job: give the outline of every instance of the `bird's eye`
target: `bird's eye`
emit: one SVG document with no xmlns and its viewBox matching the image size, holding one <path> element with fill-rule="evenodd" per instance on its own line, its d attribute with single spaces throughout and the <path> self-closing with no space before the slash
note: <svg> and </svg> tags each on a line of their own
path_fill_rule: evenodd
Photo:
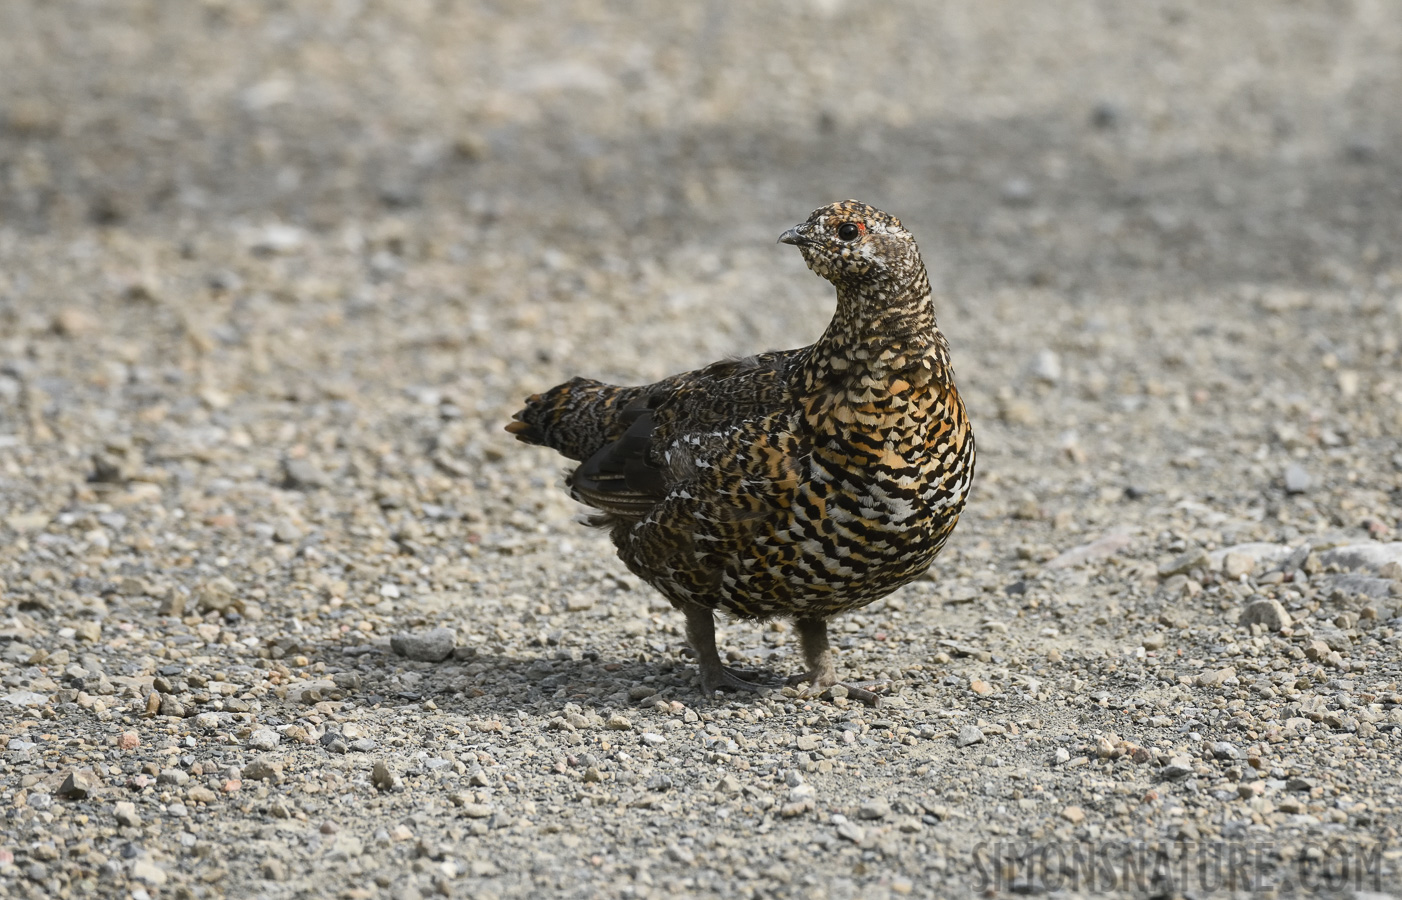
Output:
<svg viewBox="0 0 1402 900">
<path fill-rule="evenodd" d="M 837 236 L 844 241 L 851 241 L 856 239 L 864 229 L 856 223 L 847 222 L 840 225 L 837 231 Z"/>
</svg>

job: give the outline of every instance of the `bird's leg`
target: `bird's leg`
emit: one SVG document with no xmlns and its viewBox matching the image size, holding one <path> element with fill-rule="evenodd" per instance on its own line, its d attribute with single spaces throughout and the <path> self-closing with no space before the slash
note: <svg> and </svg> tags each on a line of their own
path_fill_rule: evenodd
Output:
<svg viewBox="0 0 1402 900">
<path fill-rule="evenodd" d="M 797 618 L 795 624 L 808 670 L 789 679 L 790 684 L 810 683 L 809 689 L 814 695 L 837 683 L 835 667 L 835 654 L 828 640 L 826 620 L 819 618 Z"/>
<path fill-rule="evenodd" d="M 686 616 L 686 633 L 688 642 L 697 656 L 703 688 L 708 695 L 719 689 L 754 691 L 764 690 L 764 686 L 742 679 L 721 662 L 716 645 L 713 614 L 711 610 L 701 607 L 687 606 L 684 611 Z"/>
<path fill-rule="evenodd" d="M 816 697 L 829 688 L 839 685 L 835 668 L 836 655 L 828 640 L 826 620 L 819 618 L 799 618 L 794 621 L 809 671 L 788 679 L 790 684 L 809 683 L 809 687 L 802 692 L 804 696 Z M 877 694 L 863 686 L 841 683 L 850 697 L 871 706 L 875 706 L 879 702 Z"/>
</svg>

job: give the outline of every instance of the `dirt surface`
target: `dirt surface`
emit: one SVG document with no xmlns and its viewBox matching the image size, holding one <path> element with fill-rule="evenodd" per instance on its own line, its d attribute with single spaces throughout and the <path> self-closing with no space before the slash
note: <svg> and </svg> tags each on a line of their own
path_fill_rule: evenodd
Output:
<svg viewBox="0 0 1402 900">
<path fill-rule="evenodd" d="M 10 2 L 0 6 L 0 894 L 25 897 L 862 897 L 1063 891 L 1177 894 L 1320 887 L 1367 897 L 1402 885 L 1402 618 L 1402 6 L 1391 2 L 853 3 Z M 836 699 L 702 697 L 683 647 L 680 616 L 625 570 L 559 487 L 561 460 L 500 430 L 523 396 L 576 374 L 638 383 L 729 355 L 810 343 L 827 323 L 833 292 L 774 238 L 823 203 L 848 196 L 896 213 L 921 241 L 980 446 L 979 475 L 967 514 L 929 578 L 835 624 L 845 675 L 894 682 L 879 708 Z M 800 665 L 788 627 L 735 622 L 720 629 L 723 652 L 778 679 Z M 1133 865 L 1161 851 L 1193 861 L 1245 851 L 1247 864 L 1158 874 Z M 1104 863 L 1090 878 L 1071 859 L 1077 847 Z"/>
</svg>

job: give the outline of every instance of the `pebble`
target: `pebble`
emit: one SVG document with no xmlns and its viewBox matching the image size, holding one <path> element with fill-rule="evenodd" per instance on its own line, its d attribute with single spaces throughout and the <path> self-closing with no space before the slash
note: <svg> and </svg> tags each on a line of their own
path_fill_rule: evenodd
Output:
<svg viewBox="0 0 1402 900">
<path fill-rule="evenodd" d="M 1241 756 L 1240 752 L 1234 744 L 1224 741 L 1220 741 L 1212 743 L 1211 750 L 1214 757 L 1225 760 L 1237 760 Z"/>
<path fill-rule="evenodd" d="M 283 464 L 284 479 L 283 486 L 292 490 L 307 491 L 329 487 L 333 484 L 332 479 L 323 471 L 311 462 L 305 459 L 286 459 Z"/>
<path fill-rule="evenodd" d="M 445 627 L 439 627 L 425 632 L 395 634 L 391 639 L 391 650 L 396 654 L 413 660 L 429 662 L 441 662 L 453 653 L 457 636 L 453 630 Z"/>
<path fill-rule="evenodd" d="M 1182 552 L 1177 556 L 1160 564 L 1157 570 L 1160 578 L 1166 579 L 1179 575 L 1184 575 L 1195 569 L 1209 569 L 1211 562 L 1207 551 L 1200 547 L 1195 547 Z"/>
<path fill-rule="evenodd" d="M 1165 778 L 1171 780 L 1185 778 L 1194 773 L 1194 768 L 1190 759 L 1183 756 L 1177 756 L 1171 758 L 1160 770 L 1160 774 Z"/>
<path fill-rule="evenodd" d="M 114 816 L 118 824 L 124 827 L 141 827 L 142 821 L 132 801 L 120 801 L 115 804 L 113 811 Z"/>
<path fill-rule="evenodd" d="M 390 791 L 395 789 L 398 779 L 384 760 L 376 760 L 372 768 L 372 783 L 379 791 Z"/>
<path fill-rule="evenodd" d="M 272 751 L 281 743 L 281 736 L 271 728 L 261 728 L 252 732 L 248 739 L 247 744 L 251 749 L 262 751 Z"/>
<path fill-rule="evenodd" d="M 838 836 L 855 844 L 860 844 L 865 836 L 865 830 L 861 827 L 843 818 L 841 821 L 836 823 L 836 832 Z"/>
<path fill-rule="evenodd" d="M 1290 494 L 1300 494 L 1308 492 L 1313 487 L 1313 479 L 1307 470 L 1298 463 L 1290 463 L 1286 468 L 1283 475 L 1283 481 L 1286 492 Z"/>
<path fill-rule="evenodd" d="M 1258 598 L 1251 601 L 1243 610 L 1238 619 L 1238 624 L 1247 627 L 1258 624 L 1268 631 L 1274 633 L 1292 625 L 1293 621 L 1289 613 L 1277 599 Z"/>
<path fill-rule="evenodd" d="M 242 777 L 247 780 L 279 781 L 283 773 L 283 766 L 281 762 L 259 757 L 252 761 L 242 768 Z"/>
<path fill-rule="evenodd" d="M 868 800 L 860 806 L 857 812 L 857 818 L 867 820 L 877 820 L 886 818 L 891 813 L 891 805 L 884 800 Z"/>
<path fill-rule="evenodd" d="M 1228 579 L 1237 580 L 1244 576 L 1250 575 L 1255 567 L 1256 561 L 1250 554 L 1239 552 L 1227 552 L 1223 557 L 1221 571 Z"/>
<path fill-rule="evenodd" d="M 960 728 L 956 736 L 955 741 L 956 747 L 962 748 L 975 744 L 983 742 L 985 738 L 983 731 L 978 727 L 973 725 L 967 725 Z"/>
<path fill-rule="evenodd" d="M 1085 821 L 1086 814 L 1083 808 L 1077 805 L 1069 805 L 1060 810 L 1060 817 L 1074 825 L 1078 825 Z"/>
<path fill-rule="evenodd" d="M 69 772 L 62 782 L 57 792 L 60 797 L 72 800 L 84 799 L 90 796 L 92 789 L 92 785 L 88 776 L 80 772 Z"/>
</svg>

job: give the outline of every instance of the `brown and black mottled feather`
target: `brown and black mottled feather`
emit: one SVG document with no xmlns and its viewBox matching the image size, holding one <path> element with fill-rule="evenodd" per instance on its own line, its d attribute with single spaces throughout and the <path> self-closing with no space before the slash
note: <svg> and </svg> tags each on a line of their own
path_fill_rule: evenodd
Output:
<svg viewBox="0 0 1402 900">
<path fill-rule="evenodd" d="M 797 621 L 814 689 L 837 680 L 824 624 L 830 616 L 868 604 L 917 577 L 929 566 L 956 524 L 972 481 L 974 440 L 953 379 L 946 340 L 936 327 L 927 276 L 914 241 L 895 218 L 852 200 L 821 209 L 780 239 L 798 246 L 811 268 L 837 286 L 838 308 L 824 335 L 810 347 L 720 362 L 643 387 L 618 387 L 578 378 L 531 398 L 508 429 L 525 442 L 546 445 L 581 463 L 567 480 L 573 497 L 601 512 L 594 522 L 608 527 L 623 562 L 685 612 L 706 687 L 751 687 L 721 666 L 714 644 L 712 609 L 744 617 L 792 616 Z"/>
</svg>

